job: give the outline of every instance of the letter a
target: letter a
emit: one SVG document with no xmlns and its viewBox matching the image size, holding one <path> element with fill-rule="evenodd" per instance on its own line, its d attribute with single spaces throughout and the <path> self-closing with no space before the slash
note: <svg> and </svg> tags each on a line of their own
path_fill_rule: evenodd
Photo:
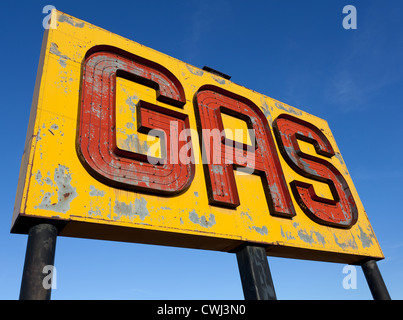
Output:
<svg viewBox="0 0 403 320">
<path fill-rule="evenodd" d="M 343 284 L 343 288 L 347 290 L 352 289 L 357 289 L 357 272 L 355 266 L 349 265 L 348 265 L 343 268 L 343 274 L 347 274 L 343 279 L 342 286 Z"/>
<path fill-rule="evenodd" d="M 344 28 L 344 29 L 348 30 L 349 29 L 357 29 L 357 11 L 355 6 L 351 5 L 345 5 L 343 9 L 343 14 L 349 14 L 345 17 L 344 18 L 342 23 Z"/>
</svg>

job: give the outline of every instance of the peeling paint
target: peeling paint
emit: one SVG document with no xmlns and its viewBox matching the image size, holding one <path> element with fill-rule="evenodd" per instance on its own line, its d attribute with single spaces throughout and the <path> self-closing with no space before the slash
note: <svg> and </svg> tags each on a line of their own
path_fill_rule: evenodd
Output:
<svg viewBox="0 0 403 320">
<path fill-rule="evenodd" d="M 335 236 L 337 235 L 333 234 L 335 241 L 338 246 L 344 250 L 348 248 L 354 249 L 358 249 L 354 236 L 352 237 L 354 238 L 347 240 L 349 241 L 342 243 L 344 242 L 339 242 L 339 239 Z"/>
<path fill-rule="evenodd" d="M 316 231 L 312 231 L 315 235 L 319 243 L 320 243 L 324 246 L 326 242 L 324 236 L 318 232 Z"/>
<path fill-rule="evenodd" d="M 213 75 L 211 75 L 212 79 L 216 81 L 218 83 L 222 85 L 225 85 L 226 82 L 225 79 L 220 78 Z"/>
<path fill-rule="evenodd" d="M 285 107 L 282 103 L 278 102 L 275 102 L 275 106 L 280 109 L 288 112 L 289 113 L 293 114 L 297 116 L 301 116 L 302 114 L 302 112 L 301 111 L 290 106 L 289 107 Z"/>
<path fill-rule="evenodd" d="M 38 142 L 42 139 L 40 135 L 41 131 L 41 130 L 39 127 L 36 137 L 36 141 Z"/>
<path fill-rule="evenodd" d="M 200 217 L 197 214 L 193 208 L 193 210 L 189 212 L 189 218 L 193 223 L 198 224 L 203 227 L 208 228 L 209 228 L 216 224 L 215 217 L 213 214 L 210 214 L 209 219 L 208 221 L 204 215 Z"/>
<path fill-rule="evenodd" d="M 360 231 L 360 234 L 357 236 L 360 238 L 363 248 L 371 247 L 373 244 L 372 237 L 373 239 L 373 234 L 371 234 L 369 235 L 364 232 L 360 226 L 358 226 Z"/>
<path fill-rule="evenodd" d="M 223 172 L 223 167 L 220 165 L 214 165 L 213 163 L 212 167 L 212 171 L 217 174 L 221 174 L 222 176 Z"/>
<path fill-rule="evenodd" d="M 297 231 L 299 239 L 311 245 L 318 242 L 324 246 L 326 242 L 324 236 L 320 233 L 318 231 L 312 230 L 308 233 L 305 229 L 301 229 Z M 285 235 L 281 227 L 281 233 L 283 237 L 287 237 L 287 240 L 292 239 L 296 239 L 290 234 L 292 233 L 288 234 L 289 233 L 288 231 Z M 299 225 L 299 223 L 294 222 L 293 225 L 296 229 Z"/>
<path fill-rule="evenodd" d="M 246 215 L 247 216 L 249 220 L 253 222 L 252 218 L 248 212 L 242 211 L 241 213 L 241 217 L 242 215 Z"/>
<path fill-rule="evenodd" d="M 305 229 L 303 230 L 298 230 L 298 235 L 301 240 L 305 242 L 310 244 L 310 245 L 315 242 L 315 241 L 312 234 L 308 234 Z"/>
<path fill-rule="evenodd" d="M 47 185 L 54 186 L 54 184 L 52 180 L 48 177 L 44 178 L 43 180 Z"/>
<path fill-rule="evenodd" d="M 89 216 L 102 217 L 102 211 L 101 213 L 100 209 L 92 210 L 92 209 L 88 211 Z"/>
<path fill-rule="evenodd" d="M 268 230 L 266 226 L 260 227 L 253 226 L 252 228 L 257 232 L 262 235 L 268 235 Z"/>
<path fill-rule="evenodd" d="M 124 216 L 132 220 L 137 216 L 143 221 L 147 215 L 148 216 L 149 216 L 149 212 L 147 206 L 147 201 L 143 198 L 136 198 L 134 204 L 131 202 L 128 204 L 125 203 L 117 200 L 115 200 L 115 205 L 113 209 L 116 215 L 113 220 L 117 220 Z"/>
<path fill-rule="evenodd" d="M 36 209 L 43 209 L 52 211 L 56 212 L 65 213 L 70 209 L 70 204 L 75 197 L 76 199 L 77 195 L 76 188 L 71 186 L 71 182 L 72 178 L 68 168 L 64 166 L 59 164 L 58 168 L 55 169 L 54 176 L 54 184 L 58 187 L 57 192 L 58 198 L 56 203 L 51 203 L 51 198 L 54 194 L 54 192 L 50 193 L 50 192 L 45 193 L 44 197 L 39 205 L 34 207 Z"/>
<path fill-rule="evenodd" d="M 287 231 L 284 233 L 282 226 L 280 226 L 281 230 L 281 235 L 282 237 L 287 239 L 287 241 L 290 240 L 295 240 L 295 238 L 291 233 L 290 231 Z"/>
<path fill-rule="evenodd" d="M 204 71 L 196 68 L 190 65 L 186 64 L 187 69 L 194 75 L 198 76 L 202 76 L 204 73 Z"/>
<path fill-rule="evenodd" d="M 99 197 L 99 196 L 103 197 L 106 193 L 105 191 L 96 189 L 95 186 L 91 185 L 90 186 L 91 191 L 89 193 L 90 196 L 95 196 Z"/>
<path fill-rule="evenodd" d="M 265 100 L 262 96 L 261 99 L 260 99 L 263 111 L 263 112 L 265 116 L 268 120 L 271 125 L 272 121 L 272 118 L 270 109 Z"/>
<path fill-rule="evenodd" d="M 129 95 L 125 101 L 128 106 L 129 104 L 129 108 L 132 114 L 132 120 L 135 121 L 136 109 L 136 103 L 138 103 L 139 99 L 137 95 L 131 95 L 130 97 Z"/>
<path fill-rule="evenodd" d="M 142 144 L 137 134 L 126 134 L 126 138 L 127 139 L 123 140 L 123 146 L 124 144 L 126 150 L 133 152 L 145 154 L 148 154 L 149 150 L 149 145 L 147 141 L 143 141 Z"/>
<path fill-rule="evenodd" d="M 43 181 L 40 179 L 42 179 L 42 175 L 40 171 L 41 170 L 38 170 L 35 176 L 35 179 L 39 185 L 43 185 Z"/>
<path fill-rule="evenodd" d="M 78 23 L 72 18 L 68 16 L 62 15 L 60 15 L 58 21 L 61 22 L 65 22 L 75 27 L 82 28 L 84 27 L 85 23 L 83 22 Z"/>
<path fill-rule="evenodd" d="M 340 153 L 338 151 L 337 153 L 336 151 L 335 156 L 339 161 L 341 165 L 345 165 L 345 164 Z"/>
<path fill-rule="evenodd" d="M 67 66 L 66 61 L 69 60 L 69 57 L 65 55 L 62 55 L 58 48 L 58 46 L 57 44 L 52 42 L 50 48 L 50 52 L 53 54 L 57 55 L 59 58 L 59 63 L 64 69 Z"/>
</svg>

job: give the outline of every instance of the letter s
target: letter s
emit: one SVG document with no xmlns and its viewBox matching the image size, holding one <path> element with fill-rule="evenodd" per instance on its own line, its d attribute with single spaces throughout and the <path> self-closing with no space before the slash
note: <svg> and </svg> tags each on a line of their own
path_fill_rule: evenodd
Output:
<svg viewBox="0 0 403 320">
<path fill-rule="evenodd" d="M 358 211 L 355 202 L 348 185 L 341 173 L 329 162 L 324 159 L 307 154 L 301 151 L 298 144 L 297 139 L 313 144 L 317 153 L 330 159 L 335 153 L 329 141 L 323 133 L 317 127 L 312 124 L 290 115 L 282 114 L 273 122 L 273 126 L 277 142 L 281 153 L 283 157 L 293 170 L 299 174 L 310 179 L 328 184 L 334 200 L 321 197 L 316 194 L 312 185 L 308 183 L 296 180 L 290 183 L 293 194 L 303 212 L 314 221 L 320 224 L 347 229 L 352 227 L 356 223 L 358 216 Z"/>
</svg>

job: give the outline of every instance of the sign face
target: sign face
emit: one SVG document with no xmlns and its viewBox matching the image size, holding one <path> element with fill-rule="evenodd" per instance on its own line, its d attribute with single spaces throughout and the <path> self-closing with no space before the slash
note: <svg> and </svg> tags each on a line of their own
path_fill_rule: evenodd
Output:
<svg viewBox="0 0 403 320">
<path fill-rule="evenodd" d="M 326 121 L 234 83 L 215 74 L 199 69 L 55 10 L 51 18 L 57 27 L 45 32 L 12 223 L 12 233 L 26 233 L 33 224 L 49 220 L 59 226 L 60 235 L 227 251 L 232 251 L 245 242 L 265 245 L 267 255 L 348 263 L 355 263 L 368 258 L 382 259 L 383 255 L 338 148 Z"/>
</svg>

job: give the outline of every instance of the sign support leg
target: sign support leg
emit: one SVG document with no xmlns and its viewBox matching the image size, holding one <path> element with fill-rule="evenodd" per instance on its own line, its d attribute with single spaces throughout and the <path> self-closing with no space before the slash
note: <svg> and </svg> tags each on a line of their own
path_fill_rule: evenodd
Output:
<svg viewBox="0 0 403 320">
<path fill-rule="evenodd" d="M 54 264 L 56 241 L 58 230 L 54 225 L 48 224 L 39 224 L 30 228 L 28 237 L 26 253 L 23 272 L 19 300 L 50 300 L 51 292 L 51 288 L 46 289 L 44 285 L 44 278 L 49 274 L 44 269 L 45 266 L 53 266 Z"/>
<path fill-rule="evenodd" d="M 361 264 L 361 266 L 363 271 L 369 287 L 374 300 L 391 300 L 391 298 L 388 291 L 381 274 L 379 269 L 375 260 L 369 260 Z"/>
<path fill-rule="evenodd" d="M 277 299 L 266 254 L 264 247 L 251 245 L 244 246 L 236 253 L 245 300 L 277 300 Z"/>
</svg>

